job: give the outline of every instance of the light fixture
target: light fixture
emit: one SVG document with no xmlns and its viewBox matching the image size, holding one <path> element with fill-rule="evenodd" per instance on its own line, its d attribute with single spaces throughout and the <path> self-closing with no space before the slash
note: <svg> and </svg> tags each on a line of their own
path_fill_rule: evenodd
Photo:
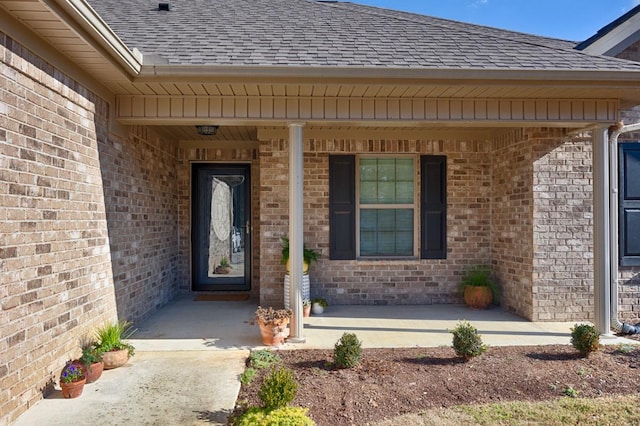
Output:
<svg viewBox="0 0 640 426">
<path fill-rule="evenodd" d="M 202 136 L 212 136 L 216 134 L 219 126 L 211 125 L 197 125 L 196 128 L 198 134 Z"/>
</svg>

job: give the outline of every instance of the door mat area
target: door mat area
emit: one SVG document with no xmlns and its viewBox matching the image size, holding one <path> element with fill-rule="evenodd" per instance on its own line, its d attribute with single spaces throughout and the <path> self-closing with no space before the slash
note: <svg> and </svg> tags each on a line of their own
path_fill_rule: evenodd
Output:
<svg viewBox="0 0 640 426">
<path fill-rule="evenodd" d="M 194 300 L 197 301 L 244 301 L 249 300 L 250 296 L 249 294 L 198 294 Z"/>
</svg>

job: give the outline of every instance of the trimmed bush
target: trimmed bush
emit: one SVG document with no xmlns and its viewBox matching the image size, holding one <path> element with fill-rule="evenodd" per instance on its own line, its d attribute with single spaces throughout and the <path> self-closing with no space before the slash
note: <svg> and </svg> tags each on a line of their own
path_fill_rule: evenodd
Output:
<svg viewBox="0 0 640 426">
<path fill-rule="evenodd" d="M 235 421 L 233 425 L 242 426 L 314 426 L 315 424 L 307 415 L 308 409 L 299 407 L 285 407 L 269 411 L 263 408 L 252 407 Z"/>
<path fill-rule="evenodd" d="M 457 326 L 453 330 L 449 331 L 453 334 L 453 340 L 452 344 L 456 354 L 466 360 L 468 360 L 485 352 L 487 348 L 482 342 L 481 337 L 478 333 L 476 328 L 472 326 L 469 322 L 463 320 L 458 322 Z"/>
<path fill-rule="evenodd" d="M 577 349 L 583 357 L 587 357 L 590 353 L 598 350 L 600 346 L 600 337 L 598 332 L 593 325 L 585 324 L 576 324 L 571 330 L 571 343 L 575 349 Z"/>
<path fill-rule="evenodd" d="M 284 367 L 280 367 L 271 371 L 265 378 L 258 394 L 259 397 L 263 403 L 265 409 L 270 410 L 286 407 L 296 396 L 298 386 L 292 371 Z"/>
<path fill-rule="evenodd" d="M 335 345 L 334 354 L 334 362 L 337 368 L 351 368 L 355 366 L 360 362 L 362 357 L 361 344 L 356 335 L 352 333 L 344 333 L 340 339 Z"/>
</svg>

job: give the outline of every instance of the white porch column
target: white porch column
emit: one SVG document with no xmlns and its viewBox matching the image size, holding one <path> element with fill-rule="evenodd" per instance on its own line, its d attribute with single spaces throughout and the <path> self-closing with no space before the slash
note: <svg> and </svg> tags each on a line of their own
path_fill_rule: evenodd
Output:
<svg viewBox="0 0 640 426">
<path fill-rule="evenodd" d="M 610 334 L 611 316 L 611 284 L 610 270 L 611 266 L 610 247 L 610 237 L 609 224 L 610 220 L 609 205 L 609 189 L 610 185 L 609 170 L 609 163 L 608 128 L 599 128 L 593 131 L 592 143 L 593 153 L 593 190 L 594 250 L 594 306 L 595 310 L 594 323 L 600 334 Z"/>
<path fill-rule="evenodd" d="M 304 123 L 290 123 L 289 128 L 289 254 L 290 263 L 289 300 L 294 314 L 290 326 L 290 334 L 288 341 L 299 343 L 305 342 L 303 331 L 302 283 L 303 277 L 303 246 L 304 242 L 303 227 L 303 181 L 304 177 L 303 162 L 303 131 Z"/>
</svg>

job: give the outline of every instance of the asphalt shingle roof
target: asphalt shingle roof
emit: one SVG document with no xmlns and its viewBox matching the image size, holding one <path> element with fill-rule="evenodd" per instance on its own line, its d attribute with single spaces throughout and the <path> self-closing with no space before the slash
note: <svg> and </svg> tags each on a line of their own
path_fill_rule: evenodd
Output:
<svg viewBox="0 0 640 426">
<path fill-rule="evenodd" d="M 442 19 L 348 3 L 305 0 L 173 0 L 171 11 L 158 11 L 158 0 L 87 0 L 130 49 L 136 48 L 146 55 L 160 55 L 170 64 L 185 65 L 288 66 L 317 67 L 353 67 L 376 68 L 512 70 L 540 69 L 545 70 L 640 70 L 640 65 L 627 61 L 589 55 L 575 50 L 575 43 Z"/>
</svg>

